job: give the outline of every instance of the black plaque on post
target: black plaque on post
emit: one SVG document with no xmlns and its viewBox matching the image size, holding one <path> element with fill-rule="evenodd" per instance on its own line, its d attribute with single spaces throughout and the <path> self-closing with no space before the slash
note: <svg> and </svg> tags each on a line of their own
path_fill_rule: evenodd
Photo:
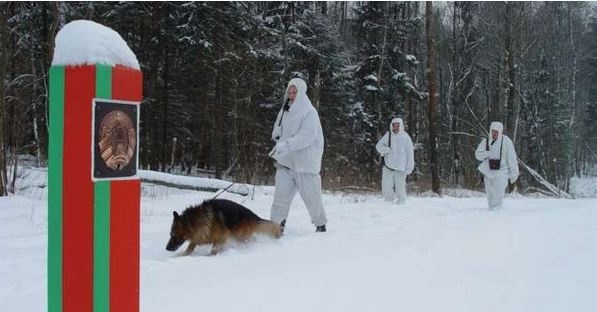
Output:
<svg viewBox="0 0 597 312">
<path fill-rule="evenodd" d="M 93 117 L 92 150 L 93 157 L 92 162 L 92 177 L 94 181 L 103 180 L 117 180 L 130 179 L 136 177 L 138 165 L 138 151 L 139 133 L 138 129 L 139 121 L 139 103 L 104 99 L 93 99 Z"/>
</svg>

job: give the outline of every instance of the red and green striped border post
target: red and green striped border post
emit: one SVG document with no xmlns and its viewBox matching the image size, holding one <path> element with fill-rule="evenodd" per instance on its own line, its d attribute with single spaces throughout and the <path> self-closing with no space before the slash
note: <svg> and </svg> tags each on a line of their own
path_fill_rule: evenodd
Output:
<svg viewBox="0 0 597 312">
<path fill-rule="evenodd" d="M 92 98 L 98 98 L 137 102 L 142 100 L 142 75 L 140 71 L 120 66 L 98 65 L 80 66 L 51 66 L 50 71 L 50 125 L 48 191 L 48 312 L 70 311 L 75 312 L 134 312 L 139 310 L 139 230 L 140 181 L 136 179 L 112 181 L 92 181 L 91 174 Z"/>
</svg>

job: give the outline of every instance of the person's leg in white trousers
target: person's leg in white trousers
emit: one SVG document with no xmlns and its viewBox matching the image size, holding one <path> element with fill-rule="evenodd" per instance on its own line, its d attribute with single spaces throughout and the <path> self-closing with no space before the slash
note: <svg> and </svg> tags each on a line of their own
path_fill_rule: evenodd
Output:
<svg viewBox="0 0 597 312">
<path fill-rule="evenodd" d="M 278 168 L 276 172 L 276 183 L 273 202 L 271 209 L 271 220 L 278 223 L 284 220 L 288 217 L 290 205 L 298 190 L 310 215 L 311 221 L 316 227 L 327 224 L 327 219 L 323 205 L 321 190 L 321 179 L 319 174 L 301 173 L 297 173 L 287 168 Z"/>
<path fill-rule="evenodd" d="M 397 199 L 397 204 L 404 204 L 406 200 L 407 196 L 406 189 L 406 173 L 403 171 L 395 171 L 394 174 L 395 192 Z"/>
<path fill-rule="evenodd" d="M 382 194 L 385 200 L 390 202 L 397 198 L 397 204 L 404 204 L 407 196 L 406 191 L 406 173 L 402 171 L 393 171 L 389 169 L 384 167 L 382 170 Z"/>
<path fill-rule="evenodd" d="M 272 203 L 270 220 L 279 223 L 288 217 L 290 205 L 297 192 L 297 187 L 294 178 L 291 174 L 289 169 L 285 168 L 279 168 L 276 170 L 275 181 L 275 188 L 273 201 Z"/>
<path fill-rule="evenodd" d="M 485 189 L 487 197 L 488 205 L 490 210 L 500 210 L 503 206 L 503 200 L 505 192 L 507 186 L 508 178 L 500 175 L 493 178 L 490 178 L 486 176 L 484 178 Z"/>
<path fill-rule="evenodd" d="M 395 196 L 394 187 L 395 181 L 393 171 L 392 171 L 384 166 L 382 169 L 382 194 L 385 200 L 390 202 L 394 200 Z"/>
<path fill-rule="evenodd" d="M 296 180 L 299 192 L 308 210 L 312 223 L 316 226 L 321 226 L 327 224 L 327 218 L 325 213 L 321 191 L 321 178 L 319 174 L 305 173 L 296 173 L 295 182 Z"/>
</svg>

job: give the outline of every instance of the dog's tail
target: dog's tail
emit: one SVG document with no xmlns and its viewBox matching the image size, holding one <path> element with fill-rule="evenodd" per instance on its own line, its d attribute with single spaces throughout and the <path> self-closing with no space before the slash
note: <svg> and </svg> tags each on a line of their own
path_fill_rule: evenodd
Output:
<svg viewBox="0 0 597 312">
<path fill-rule="evenodd" d="M 261 220 L 257 226 L 255 230 L 255 232 L 273 237 L 274 238 L 279 238 L 283 235 L 282 229 L 280 224 L 267 220 Z"/>
</svg>

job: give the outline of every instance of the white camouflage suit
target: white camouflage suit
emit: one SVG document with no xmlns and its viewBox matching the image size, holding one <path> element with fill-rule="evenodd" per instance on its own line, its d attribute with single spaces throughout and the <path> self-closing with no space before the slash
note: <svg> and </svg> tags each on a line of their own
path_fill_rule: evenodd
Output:
<svg viewBox="0 0 597 312">
<path fill-rule="evenodd" d="M 414 166 L 414 150 L 412 140 L 404 128 L 403 120 L 400 118 L 394 118 L 390 124 L 390 131 L 383 136 L 376 145 L 377 152 L 383 157 L 382 180 L 382 192 L 383 196 L 386 201 L 392 201 L 397 198 L 397 204 L 404 204 L 407 196 L 406 189 L 406 176 L 412 173 Z M 398 133 L 393 133 L 391 125 L 397 122 L 400 126 Z"/>
<path fill-rule="evenodd" d="M 502 134 L 503 130 L 503 125 L 499 122 L 491 122 L 488 138 L 482 140 L 475 152 L 475 156 L 481 163 L 477 168 L 484 176 L 485 189 L 488 202 L 489 209 L 494 210 L 500 210 L 503 206 L 503 200 L 508 182 L 515 183 L 519 175 L 518 163 L 514 145 L 510 138 Z M 490 169 L 489 164 L 489 159 L 501 159 L 499 169 L 495 170 Z M 493 140 L 491 132 L 496 129 L 499 133 L 496 140 Z M 489 150 L 486 150 L 487 146 L 486 143 L 489 139 Z"/>
<path fill-rule="evenodd" d="M 291 202 L 298 191 L 308 210 L 312 223 L 316 226 L 321 226 L 327 224 L 327 218 L 324 209 L 321 191 L 321 180 L 320 173 L 324 144 L 323 132 L 317 111 L 311 103 L 306 93 L 307 89 L 306 83 L 302 79 L 294 78 L 288 84 L 284 99 L 286 104 L 289 86 L 294 85 L 297 89 L 296 99 L 290 105 L 289 110 L 285 111 L 283 107 L 278 114 L 272 133 L 272 140 L 278 142 L 269 155 L 276 160 L 275 192 L 271 210 L 271 221 L 280 222 L 288 217 Z"/>
</svg>

